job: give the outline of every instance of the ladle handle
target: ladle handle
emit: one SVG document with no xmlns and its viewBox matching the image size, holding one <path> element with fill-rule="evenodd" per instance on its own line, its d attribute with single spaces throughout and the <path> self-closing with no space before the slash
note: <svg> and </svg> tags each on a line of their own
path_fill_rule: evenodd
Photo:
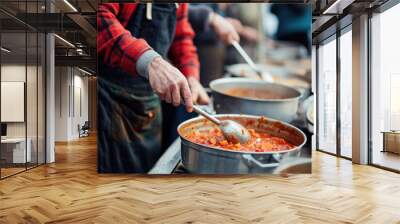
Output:
<svg viewBox="0 0 400 224">
<path fill-rule="evenodd" d="M 258 73 L 259 73 L 259 71 L 254 62 L 253 61 L 240 45 L 237 41 L 233 41 L 232 44 L 234 47 L 243 58 L 246 62 L 248 64 L 249 64 L 252 69 Z"/>
<path fill-rule="evenodd" d="M 193 105 L 193 110 L 197 113 L 203 116 L 217 125 L 220 125 L 221 124 L 220 120 L 219 120 L 213 116 L 209 114 L 197 106 L 195 105 Z"/>
</svg>

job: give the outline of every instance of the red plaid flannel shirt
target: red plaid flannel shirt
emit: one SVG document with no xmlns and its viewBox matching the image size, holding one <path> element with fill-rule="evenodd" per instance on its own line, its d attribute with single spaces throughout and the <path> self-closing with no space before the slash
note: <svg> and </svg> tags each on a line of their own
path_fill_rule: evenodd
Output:
<svg viewBox="0 0 400 224">
<path fill-rule="evenodd" d="M 104 3 L 98 5 L 98 10 L 97 23 L 98 27 L 97 44 L 97 50 L 99 55 L 103 56 L 104 61 L 99 63 L 105 63 L 111 66 L 120 68 L 125 71 L 133 75 L 137 75 L 136 68 L 136 62 L 143 53 L 151 48 L 144 39 L 140 39 L 133 37 L 129 31 L 125 29 L 129 21 L 133 16 L 137 6 L 137 3 Z M 188 3 L 182 3 L 177 10 L 177 19 L 175 35 L 171 46 L 167 55 L 171 61 L 186 77 L 193 76 L 198 79 L 199 77 L 199 62 L 195 47 L 193 43 L 194 33 L 188 20 Z"/>
</svg>

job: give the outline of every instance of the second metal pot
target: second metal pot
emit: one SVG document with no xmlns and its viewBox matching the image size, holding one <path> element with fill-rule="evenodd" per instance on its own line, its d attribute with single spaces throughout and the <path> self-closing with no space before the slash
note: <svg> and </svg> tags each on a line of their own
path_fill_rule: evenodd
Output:
<svg viewBox="0 0 400 224">
<path fill-rule="evenodd" d="M 296 118 L 296 114 L 298 109 L 299 99 L 301 97 L 301 93 L 297 90 L 293 88 L 278 84 L 270 83 L 263 81 L 241 78 L 226 78 L 215 80 L 210 83 L 210 87 L 212 90 L 214 109 L 218 114 L 244 114 L 264 116 L 279 120 L 286 122 L 290 122 Z M 256 89 L 267 89 L 279 95 L 285 96 L 285 99 L 258 99 L 243 97 L 232 96 L 225 94 L 226 90 L 238 87 Z"/>
</svg>

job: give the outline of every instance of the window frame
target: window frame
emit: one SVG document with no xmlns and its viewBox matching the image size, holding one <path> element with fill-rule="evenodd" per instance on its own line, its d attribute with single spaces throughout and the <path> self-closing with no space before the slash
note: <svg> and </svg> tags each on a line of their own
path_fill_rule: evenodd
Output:
<svg viewBox="0 0 400 224">
<path fill-rule="evenodd" d="M 342 155 L 341 150 L 341 130 L 340 107 L 340 102 L 341 104 L 340 93 L 341 70 L 340 63 L 340 37 L 346 33 L 352 31 L 352 23 L 350 23 L 343 27 L 344 28 L 338 29 L 335 33 L 324 39 L 319 41 L 316 45 L 316 93 L 317 91 L 316 98 L 316 107 L 317 111 L 316 116 L 316 150 L 320 152 L 326 153 L 331 155 L 346 159 L 347 160 L 352 160 L 352 158 Z M 319 54 L 319 49 L 321 44 L 325 44 L 331 41 L 336 41 L 336 101 L 336 153 L 329 152 L 323 149 L 320 149 L 319 136 L 319 114 L 318 110 L 320 101 L 318 92 L 319 92 L 320 75 L 319 72 L 319 63 L 318 63 L 320 55 Z"/>
<path fill-rule="evenodd" d="M 400 173 L 400 169 L 395 169 L 379 164 L 373 163 L 373 142 L 372 121 L 373 117 L 372 110 L 372 78 L 373 74 L 372 73 L 373 69 L 372 64 L 372 56 L 373 52 L 372 48 L 373 42 L 372 44 L 373 39 L 372 30 L 372 20 L 375 14 L 380 14 L 400 4 L 400 0 L 388 0 L 388 1 L 376 8 L 372 10 L 368 11 L 368 37 L 367 35 L 368 41 L 368 86 L 368 130 L 368 165 L 385 170 L 397 173 Z"/>
</svg>

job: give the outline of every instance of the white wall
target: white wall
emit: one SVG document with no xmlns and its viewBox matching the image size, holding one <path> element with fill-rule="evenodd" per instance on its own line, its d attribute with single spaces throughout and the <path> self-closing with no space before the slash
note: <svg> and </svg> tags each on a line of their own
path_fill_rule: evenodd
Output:
<svg viewBox="0 0 400 224">
<path fill-rule="evenodd" d="M 26 82 L 26 107 L 22 108 L 23 112 L 26 110 L 27 120 L 23 122 L 7 122 L 7 138 L 25 138 L 25 134 L 29 140 L 30 138 L 32 154 L 32 161 L 35 162 L 38 157 L 40 163 L 44 163 L 44 144 L 45 146 L 44 137 L 45 132 L 44 129 L 45 124 L 44 115 L 44 94 L 45 90 L 43 89 L 44 85 L 44 75 L 40 66 L 39 67 L 28 65 L 26 68 L 25 64 L 3 64 L 1 67 L 1 81 L 11 81 Z M 11 108 L 1 108 L 1 110 L 7 110 Z M 6 95 L 1 97 L 7 97 Z M 37 152 L 39 155 L 37 158 Z"/>
<path fill-rule="evenodd" d="M 55 141 L 69 141 L 79 138 L 78 125 L 83 125 L 85 121 L 88 121 L 88 78 L 75 68 L 69 67 L 56 67 L 56 78 L 55 109 L 55 122 L 56 124 Z"/>
<path fill-rule="evenodd" d="M 68 121 L 69 113 L 69 95 L 68 97 L 70 83 L 69 70 L 67 67 L 56 67 L 55 70 L 55 141 L 67 141 L 69 137 L 68 132 L 69 134 L 69 125 Z"/>
<path fill-rule="evenodd" d="M 75 105 L 72 111 L 73 111 L 72 128 L 71 133 L 75 138 L 79 136 L 78 130 L 77 128 L 78 124 L 83 125 L 85 121 L 88 121 L 88 77 L 86 76 L 81 76 L 82 73 L 79 72 L 77 76 L 76 74 L 77 70 L 75 70 L 74 81 L 73 86 L 74 84 L 74 90 L 73 94 L 74 104 Z"/>
<path fill-rule="evenodd" d="M 25 69 L 25 64 L 23 65 L 14 64 L 11 64 L 7 65 L 2 65 L 1 68 L 1 81 L 17 81 L 26 82 L 25 77 L 26 73 Z M 19 122 L 15 123 L 7 123 L 7 137 L 25 137 L 25 123 L 23 122 Z M 1 108 L 2 110 L 6 110 L 8 108 Z"/>
<path fill-rule="evenodd" d="M 36 66 L 29 66 L 25 67 L 25 65 L 15 64 L 5 64 L 1 66 L 1 81 L 6 81 L 4 82 L 11 81 L 26 82 L 25 77 L 26 79 L 26 71 L 28 76 L 27 99 L 27 106 L 31 108 L 28 109 L 27 118 L 29 123 L 27 128 L 33 127 L 36 131 L 36 126 L 37 114 L 32 112 L 36 112 L 37 101 L 36 96 L 37 96 L 36 89 L 36 80 L 32 77 L 35 76 L 36 78 Z M 8 137 L 25 137 L 25 122 L 12 122 L 7 124 L 7 133 Z M 2 108 L 2 110 L 7 110 L 7 108 Z M 29 136 L 29 129 L 28 131 L 28 138 Z"/>
</svg>

